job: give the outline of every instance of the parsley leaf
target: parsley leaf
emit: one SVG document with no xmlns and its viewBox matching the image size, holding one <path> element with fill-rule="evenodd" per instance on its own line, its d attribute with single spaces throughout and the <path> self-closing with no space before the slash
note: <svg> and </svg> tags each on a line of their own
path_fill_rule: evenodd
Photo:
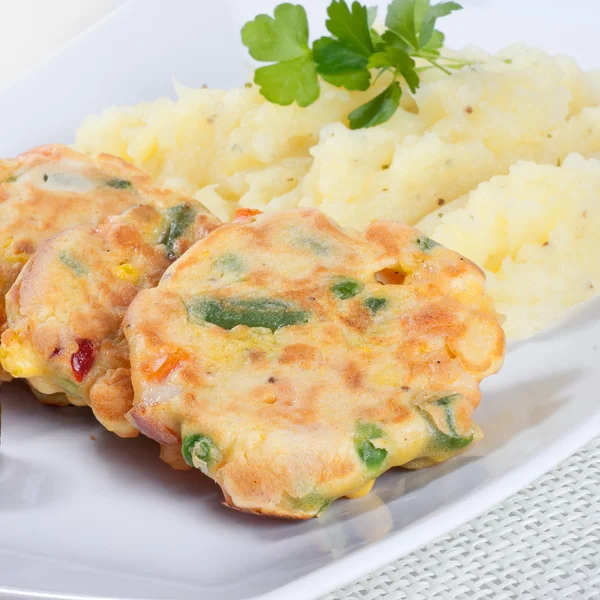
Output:
<svg viewBox="0 0 600 600">
<path fill-rule="evenodd" d="M 366 68 L 368 63 L 368 58 L 358 53 L 340 42 L 328 37 L 324 37 L 315 41 L 313 53 L 318 70 L 320 74 L 337 74 L 347 71 L 352 71 Z"/>
<path fill-rule="evenodd" d="M 344 0 L 333 0 L 327 11 L 329 18 L 326 22 L 326 26 L 329 32 L 343 44 L 368 58 L 373 51 L 373 47 L 371 38 L 368 11 L 367 7 L 363 6 L 357 1 L 353 2 L 351 10 Z"/>
<path fill-rule="evenodd" d="M 420 24 L 419 41 L 419 48 L 425 48 L 431 39 L 435 29 L 435 23 L 438 18 L 449 15 L 452 12 L 462 9 L 461 5 L 454 2 L 443 2 L 429 7 L 429 1 L 422 3 L 427 5 L 427 10 L 424 15 Z"/>
<path fill-rule="evenodd" d="M 368 58 L 338 41 L 328 37 L 324 37 L 314 42 L 313 53 L 318 72 L 326 81 L 339 87 L 344 87 L 349 90 L 367 90 L 371 80 L 371 74 L 368 68 Z"/>
<path fill-rule="evenodd" d="M 372 127 L 380 124 L 390 119 L 397 110 L 402 92 L 398 82 L 394 81 L 380 94 L 368 102 L 352 111 L 348 116 L 350 129 L 355 129 Z"/>
<path fill-rule="evenodd" d="M 398 48 L 389 45 L 384 51 L 373 54 L 369 61 L 369 68 L 393 68 L 403 76 L 412 92 L 414 93 L 419 85 L 419 77 L 415 69 L 415 61 L 404 51 Z"/>
<path fill-rule="evenodd" d="M 371 6 L 367 8 L 368 27 L 372 28 L 376 20 L 378 11 L 378 7 L 376 6 Z"/>
<path fill-rule="evenodd" d="M 320 91 L 315 64 L 310 54 L 294 59 L 259 68 L 255 73 L 254 82 L 260 86 L 260 93 L 270 102 L 286 106 L 296 101 L 299 106 L 304 107 L 309 106 L 319 97 Z"/>
<path fill-rule="evenodd" d="M 408 54 L 415 52 L 411 45 L 392 31 L 387 29 L 382 36 L 382 40 L 387 46 L 391 46 L 402 50 Z"/>
<path fill-rule="evenodd" d="M 382 37 L 381 36 L 375 29 L 371 29 L 371 36 L 375 51 L 379 51 L 386 47 Z"/>
<path fill-rule="evenodd" d="M 337 87 L 363 91 L 370 88 L 373 70 L 379 71 L 377 77 L 387 71 L 393 80 L 384 91 L 350 113 L 348 117 L 350 129 L 372 127 L 388 120 L 398 108 L 402 92 L 399 80 L 404 79 L 413 94 L 420 84 L 418 72 L 426 69 L 437 68 L 448 74 L 472 62 L 440 56 L 445 36 L 435 28 L 437 19 L 462 8 L 455 2 L 446 0 L 433 5 L 430 0 L 392 0 L 388 8 L 385 21 L 386 29 L 382 34 L 373 28 L 378 8 L 365 6 L 357 0 L 331 0 L 327 10 L 326 27 L 330 35 L 318 39 L 310 47 L 308 22 L 306 12 L 302 6 L 285 3 L 275 7 L 273 18 L 262 13 L 242 28 L 242 40 L 254 59 L 272 64 L 256 69 L 254 80 L 264 97 L 271 102 L 286 106 L 294 102 L 303 107 L 312 104 L 320 95 L 319 77 Z M 414 59 L 418 57 L 429 64 L 416 66 Z"/>
<path fill-rule="evenodd" d="M 327 28 L 334 37 L 322 37 L 313 44 L 313 53 L 318 73 L 328 82 L 339 87 L 344 87 L 349 90 L 367 90 L 370 84 L 371 75 L 367 67 L 369 58 L 374 50 L 369 23 L 369 10 L 358 2 L 353 2 L 351 9 L 344 0 L 333 0 L 327 11 L 329 18 L 326 23 Z"/>
<path fill-rule="evenodd" d="M 337 87 L 343 87 L 350 91 L 364 91 L 368 89 L 370 85 L 370 74 L 368 70 L 361 70 L 363 71 L 347 72 L 342 74 L 332 75 L 321 75 L 322 78 L 329 83 Z"/>
<path fill-rule="evenodd" d="M 309 33 L 307 17 L 304 7 L 286 3 L 276 6 L 273 17 L 262 14 L 242 27 L 242 42 L 247 46 L 252 57 L 261 61 L 278 61 L 274 64 L 256 69 L 254 81 L 260 88 L 260 93 L 271 102 L 282 105 L 288 105 L 296 101 L 302 108 L 311 104 L 319 97 L 320 90 L 315 66 L 309 44 Z"/>
<path fill-rule="evenodd" d="M 258 61 L 267 62 L 284 61 L 294 59 L 309 53 L 309 36 L 308 23 L 305 9 L 301 6 L 285 3 L 277 6 L 274 11 L 274 18 L 264 14 L 260 14 L 252 21 L 245 24 L 241 32 L 243 44 L 247 47 L 251 56 Z"/>
<path fill-rule="evenodd" d="M 416 32 L 415 15 L 415 6 L 418 0 L 393 0 L 388 9 L 385 21 L 385 26 L 399 38 L 417 50 L 419 46 Z"/>
<path fill-rule="evenodd" d="M 443 46 L 445 37 L 443 33 L 437 30 L 435 30 L 427 44 L 421 48 L 420 53 L 423 57 L 429 57 L 436 58 L 440 56 L 440 50 Z"/>
<path fill-rule="evenodd" d="M 434 33 L 436 20 L 462 8 L 459 4 L 452 2 L 444 2 L 431 6 L 429 0 L 393 0 L 389 6 L 386 18 L 386 27 L 398 37 L 417 51 L 427 46 Z"/>
<path fill-rule="evenodd" d="M 376 6 L 372 6 L 367 8 L 368 18 L 368 24 L 370 28 L 370 34 L 373 46 L 375 51 L 381 50 L 385 45 L 381 36 L 379 32 L 375 29 L 373 27 L 377 17 L 378 7 Z"/>
</svg>

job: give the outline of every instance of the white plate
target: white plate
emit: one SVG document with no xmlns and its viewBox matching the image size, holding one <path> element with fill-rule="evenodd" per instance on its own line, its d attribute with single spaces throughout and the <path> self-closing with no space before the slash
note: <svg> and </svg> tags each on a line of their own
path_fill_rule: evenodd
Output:
<svg viewBox="0 0 600 600">
<path fill-rule="evenodd" d="M 4 415 L 0 472 L 0 596 L 34 598 L 98 597 L 173 599 L 309 598 L 326 592 L 417 547 L 488 508 L 526 484 L 600 432 L 599 374 L 600 302 L 591 302 L 561 327 L 511 349 L 502 373 L 486 382 L 478 419 L 487 437 L 461 458 L 422 472 L 391 471 L 379 479 L 373 493 L 361 500 L 339 500 L 322 519 L 293 524 L 244 515 L 222 508 L 218 488 L 197 473 L 176 473 L 158 461 L 156 445 L 147 440 L 121 440 L 102 430 L 86 410 L 43 408 L 18 383 L 0 388 Z M 170 1 L 140 0 L 129 2 L 39 70 L 0 95 L 0 156 L 12 155 L 42 142 L 71 142 L 74 129 L 85 116 L 115 103 L 129 103 L 171 93 L 171 74 L 187 85 L 238 86 L 247 76 L 246 54 L 239 40 L 240 25 L 261 10 L 271 10 L 276 1 Z M 476 43 L 493 50 L 517 38 L 574 54 L 589 66 L 595 55 L 596 25 L 600 20 L 600 9 L 595 0 L 564 2 L 501 0 L 494 2 L 471 2 L 462 15 L 446 19 L 450 44 Z M 321 23 L 327 1 L 303 2 Z"/>
</svg>

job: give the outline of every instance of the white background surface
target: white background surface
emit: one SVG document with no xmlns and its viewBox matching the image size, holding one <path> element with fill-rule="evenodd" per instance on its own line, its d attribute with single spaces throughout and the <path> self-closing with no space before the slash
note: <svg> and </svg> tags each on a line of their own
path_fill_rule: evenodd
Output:
<svg viewBox="0 0 600 600">
<path fill-rule="evenodd" d="M 251 527 L 243 544 L 264 543 L 258 560 L 290 555 L 278 568 L 302 574 L 319 555 L 302 554 L 302 537 L 319 541 L 335 559 L 343 555 L 348 544 L 364 543 L 377 534 L 377 526 L 404 526 L 418 515 L 439 512 L 444 501 L 472 487 L 471 503 L 491 504 L 493 496 L 477 490 L 477 482 L 492 472 L 502 472 L 502 465 L 519 464 L 544 447 L 548 448 L 527 475 L 522 471 L 507 472 L 496 495 L 514 489 L 564 455 L 566 446 L 553 444 L 565 428 L 573 433 L 568 446 L 574 450 L 597 426 L 597 396 L 592 379 L 578 380 L 582 367 L 577 356 L 583 347 L 593 356 L 586 368 L 592 373 L 599 360 L 591 354 L 599 336 L 598 304 L 575 322 L 573 330 L 550 335 L 517 352 L 508 360 L 506 378 L 495 380 L 481 414 L 489 436 L 474 456 L 487 452 L 487 461 L 476 461 L 458 478 L 457 462 L 438 471 L 399 477 L 391 473 L 378 484 L 378 494 L 359 502 L 339 504 L 340 527 L 311 524 L 307 532 L 291 536 L 289 527 L 254 522 L 219 511 L 215 489 L 164 471 L 155 460 L 153 446 L 142 441 L 127 445 L 104 434 L 88 415 L 70 412 L 52 412 L 32 404 L 24 408 L 16 393 L 1 391 L 8 415 L 5 432 L 7 457 L 0 472 L 0 486 L 9 485 L 19 493 L 0 498 L 0 511 L 6 518 L 0 530 L 0 575 L 11 565 L 31 565 L 26 578 L 32 588 L 45 589 L 51 578 L 57 592 L 81 593 L 86 581 L 105 582 L 100 592 L 117 594 L 124 589 L 163 597 L 198 597 L 193 570 L 212 574 L 203 597 L 218 597 L 210 586 L 241 583 L 242 587 L 259 591 L 244 565 L 244 546 L 229 555 L 233 564 L 208 568 L 199 561 L 226 551 L 228 528 Z M 6 83 L 54 52 L 57 46 L 120 2 L 116 0 L 1 1 L 0 37 L 1 73 Z M 570 2 L 569 19 L 565 19 L 565 2 L 507 0 L 503 2 L 470 1 L 472 19 L 476 20 L 484 14 L 491 26 L 470 31 L 470 40 L 493 50 L 508 36 L 501 15 L 504 10 L 544 14 L 547 26 L 534 29 L 526 18 L 510 20 L 510 39 L 525 39 L 581 56 L 593 63 L 589 36 L 577 33 L 589 30 L 596 2 L 581 0 Z M 38 113 L 32 119 L 33 126 L 3 136 L 2 151 L 23 149 L 57 130 L 64 137 L 78 105 L 55 100 L 49 80 L 31 89 L 27 110 L 47 102 L 53 107 L 43 123 Z M 295 597 L 303 599 L 334 581 L 349 580 L 370 562 L 388 560 L 394 555 L 394 542 L 350 566 L 296 592 Z M 199 518 L 198 497 L 211 501 L 206 514 L 215 528 L 221 528 L 223 547 L 203 548 L 191 518 Z M 186 84 L 224 84 L 222 69 L 202 70 L 187 61 Z M 235 27 L 256 12 L 255 2 L 218 3 L 224 14 L 236 12 Z M 455 523 L 482 509 L 467 503 L 455 505 Z M 424 597 L 459 597 L 458 590 L 434 585 Z M 169 539 L 169 531 L 178 532 L 183 518 L 195 540 Z M 561 598 L 559 588 L 537 595 L 526 590 L 514 598 Z M 399 513 L 367 504 L 381 500 L 401 502 Z M 16 542 L 1 546 L 7 535 L 17 533 L 20 519 L 29 524 Z M 154 528 L 135 527 L 135 517 L 143 516 L 150 524 L 160 513 L 160 523 Z M 106 96 L 97 100 L 100 105 L 110 97 L 125 97 L 129 90 L 112 90 L 107 82 Z M 498 560 L 510 563 L 513 544 L 502 544 Z M 172 510 L 167 514 L 160 499 L 161 490 L 171 493 Z M 81 554 L 97 557 L 73 575 Z M 412 543 L 418 545 L 427 538 L 422 528 L 413 532 Z M 453 522 L 443 513 L 436 521 L 441 532 Z M 127 48 L 106 48 L 106 54 L 127 56 Z M 102 68 L 104 56 L 88 61 L 89 69 Z M 571 361 L 555 361 L 557 350 L 567 351 Z M 184 4 L 183 0 L 163 1 L 163 6 L 173 9 Z M 164 83 L 154 83 L 155 88 L 166 89 L 171 85 L 159 67 Z M 392 585 L 390 597 L 402 598 L 398 586 Z M 142 570 L 134 568 L 142 555 L 148 562 Z M 86 89 L 80 93 L 88 105 L 94 105 Z M 90 445 L 89 433 L 97 435 L 101 444 Z M 116 498 L 111 496 L 110 485 L 122 487 Z M 451 562 L 439 568 L 439 576 L 454 566 Z M 139 93 L 152 93 L 152 80 Z M 200 5 L 209 3 L 217 10 L 215 1 L 196 0 Z M 501 437 L 506 430 L 512 432 L 508 443 Z M 561 494 L 574 493 L 570 487 L 561 487 Z M 210 24 L 198 23 L 198 35 Z M 449 27 L 449 40 L 460 32 Z M 23 554 L 5 549 L 18 546 Z M 115 555 L 106 554 L 109 547 L 115 548 Z M 175 587 L 164 578 L 179 581 Z M 465 563 L 474 557 L 467 551 Z M 55 110 L 62 102 L 64 113 Z M 78 463 L 68 462 L 76 454 Z M 27 447 L 16 446 L 25 439 Z"/>
<path fill-rule="evenodd" d="M 95 23 L 126 0 L 0 0 L 0 88 L 21 76 L 37 65 L 86 28 Z M 462 4 L 467 7 L 472 15 L 485 11 L 491 24 L 496 21 L 498 14 L 509 12 L 515 16 L 511 23 L 510 37 L 515 40 L 528 40 L 532 43 L 556 48 L 568 54 L 577 55 L 584 66 L 600 66 L 594 64 L 594 56 L 587 57 L 589 45 L 584 36 L 578 35 L 579 23 L 598 0 L 573 0 L 567 4 L 564 0 L 504 0 L 500 3 L 493 0 L 462 0 Z M 494 51 L 505 42 L 506 33 L 483 29 L 471 32 L 471 42 Z M 196 0 L 199 4 L 220 2 L 230 7 L 229 12 L 245 12 L 253 16 L 252 0 Z M 529 20 L 520 18 L 523 13 L 538 13 L 541 27 L 532 31 Z M 176 8 L 178 0 L 164 0 L 165 7 Z M 312 0 L 312 4 L 327 6 L 329 0 Z M 462 45 L 459 39 L 453 39 L 450 31 L 449 42 Z M 274 0 L 271 4 L 276 5 L 281 0 Z"/>
<path fill-rule="evenodd" d="M 37 65 L 86 28 L 95 23 L 124 0 L 0 0 L 0 75 L 0 88 L 10 83 Z"/>
</svg>

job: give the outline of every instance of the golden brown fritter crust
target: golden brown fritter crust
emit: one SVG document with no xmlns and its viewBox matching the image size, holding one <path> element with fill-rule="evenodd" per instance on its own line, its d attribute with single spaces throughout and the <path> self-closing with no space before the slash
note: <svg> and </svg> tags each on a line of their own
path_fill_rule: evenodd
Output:
<svg viewBox="0 0 600 600">
<path fill-rule="evenodd" d="M 438 245 L 410 227 L 395 222 L 374 222 L 362 233 L 343 230 L 319 212 L 303 209 L 247 218 L 245 222 L 225 225 L 197 244 L 168 269 L 157 288 L 141 291 L 129 308 L 123 325 L 131 354 L 134 406 L 128 416 L 144 433 L 171 448 L 180 442 L 187 462 L 206 473 L 222 487 L 227 505 L 246 511 L 288 518 L 307 518 L 319 514 L 337 497 L 367 492 L 369 482 L 393 465 L 412 467 L 448 459 L 479 436 L 471 416 L 480 399 L 479 381 L 501 368 L 506 342 L 491 302 L 483 293 L 484 278 L 480 269 L 463 257 Z"/>
<path fill-rule="evenodd" d="M 15 159 L 0 161 L 0 331 L 5 327 L 4 297 L 16 279 L 23 266 L 42 243 L 55 234 L 68 228 L 85 224 L 96 225 L 110 215 L 116 215 L 133 205 L 150 204 L 160 209 L 179 204 L 185 200 L 180 194 L 154 186 L 149 175 L 117 157 L 101 154 L 92 158 L 60 145 L 46 145 L 26 152 Z M 12 378 L 0 368 L 0 382 Z"/>
<path fill-rule="evenodd" d="M 162 212 L 148 205 L 134 206 L 118 216 L 110 217 L 96 227 L 82 226 L 66 230 L 45 242 L 23 269 L 6 297 L 8 326 L 2 337 L 1 355 L 4 366 L 14 377 L 26 377 L 31 387 L 41 394 L 51 395 L 44 402 L 65 403 L 91 406 L 98 420 L 110 430 L 124 437 L 136 436 L 139 432 L 123 417 L 131 407 L 133 393 L 130 376 L 127 346 L 120 328 L 126 309 L 139 290 L 156 285 L 164 272 L 178 254 L 219 226 L 218 220 L 201 212 L 197 203 L 185 203 Z"/>
</svg>

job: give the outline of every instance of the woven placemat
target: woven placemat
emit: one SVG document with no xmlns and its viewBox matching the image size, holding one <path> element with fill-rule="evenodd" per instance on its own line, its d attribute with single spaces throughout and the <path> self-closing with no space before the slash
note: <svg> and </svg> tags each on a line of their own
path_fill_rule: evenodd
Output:
<svg viewBox="0 0 600 600">
<path fill-rule="evenodd" d="M 464 600 L 536 600 L 544 599 L 577 600 L 600 600 L 600 436 L 593 442 L 527 487 L 483 515 L 421 549 L 386 566 L 351 585 L 325 596 L 322 600 L 434 600 L 441 599 Z"/>
</svg>

